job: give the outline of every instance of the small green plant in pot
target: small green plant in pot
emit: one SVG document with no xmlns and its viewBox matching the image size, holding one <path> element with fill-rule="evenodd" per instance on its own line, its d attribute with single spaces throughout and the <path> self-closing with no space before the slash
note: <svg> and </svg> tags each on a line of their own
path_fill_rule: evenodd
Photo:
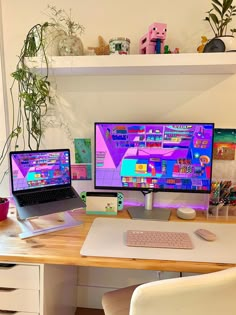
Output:
<svg viewBox="0 0 236 315">
<path fill-rule="evenodd" d="M 236 29 L 228 29 L 229 24 L 232 20 L 233 16 L 235 16 L 236 14 L 236 6 L 232 5 L 233 1 L 234 0 L 212 0 L 212 8 L 208 11 L 207 12 L 208 16 L 204 18 L 209 24 L 213 32 L 215 37 L 219 37 L 229 35 L 233 35 L 234 32 L 236 32 Z M 228 34 L 228 32 L 229 31 L 232 33 Z"/>
<path fill-rule="evenodd" d="M 214 38 L 209 41 L 205 46 L 203 52 L 220 52 L 231 51 L 236 49 L 236 42 L 233 35 L 236 31 L 236 28 L 230 28 L 229 26 L 233 19 L 236 14 L 236 7 L 233 3 L 233 0 L 211 0 L 212 8 L 206 12 L 207 16 L 205 17 L 204 21 L 208 22 L 214 34 Z"/>
</svg>

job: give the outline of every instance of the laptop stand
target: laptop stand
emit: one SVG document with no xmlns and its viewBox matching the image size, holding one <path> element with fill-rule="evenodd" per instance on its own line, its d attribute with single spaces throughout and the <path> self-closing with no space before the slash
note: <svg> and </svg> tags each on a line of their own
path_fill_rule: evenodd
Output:
<svg viewBox="0 0 236 315">
<path fill-rule="evenodd" d="M 56 231 L 65 229 L 80 225 L 84 222 L 78 221 L 74 219 L 68 211 L 63 212 L 59 213 L 53 214 L 59 218 L 53 220 L 52 222 L 58 225 L 44 227 L 40 227 L 37 222 L 34 221 L 38 220 L 44 220 L 48 226 L 48 221 L 46 217 L 50 216 L 48 215 L 43 216 L 39 217 L 29 218 L 22 220 L 17 216 L 18 222 L 22 230 L 22 233 L 18 234 L 21 239 L 29 238 L 35 236 L 53 232 Z M 52 216 L 51 214 L 50 217 Z"/>
</svg>

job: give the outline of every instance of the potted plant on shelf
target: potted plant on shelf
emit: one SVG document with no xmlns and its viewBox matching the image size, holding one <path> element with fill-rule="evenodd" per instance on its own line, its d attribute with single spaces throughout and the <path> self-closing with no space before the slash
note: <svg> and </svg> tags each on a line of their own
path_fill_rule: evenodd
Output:
<svg viewBox="0 0 236 315">
<path fill-rule="evenodd" d="M 229 25 L 232 21 L 233 18 L 236 14 L 236 6 L 233 5 L 233 0 L 212 0 L 212 7 L 208 12 L 207 10 L 207 15 L 204 20 L 208 22 L 214 34 L 214 38 L 213 38 L 204 46 L 203 52 L 219 52 L 232 51 L 236 51 L 236 41 L 233 35 L 236 29 L 234 28 L 229 29 Z"/>
<path fill-rule="evenodd" d="M 6 198 L 4 198 L 0 197 L 0 221 L 2 221 L 6 219 L 8 214 L 9 206 L 9 200 Z"/>
<path fill-rule="evenodd" d="M 48 5 L 49 14 L 47 14 L 49 18 L 50 22 L 52 37 L 52 42 L 56 42 L 58 47 L 58 51 L 59 55 L 64 56 L 76 56 L 83 55 L 84 51 L 83 44 L 79 36 L 83 34 L 85 29 L 83 25 L 78 22 L 73 21 L 72 17 L 71 8 L 69 14 L 63 9 L 58 9 L 54 6 Z"/>
</svg>

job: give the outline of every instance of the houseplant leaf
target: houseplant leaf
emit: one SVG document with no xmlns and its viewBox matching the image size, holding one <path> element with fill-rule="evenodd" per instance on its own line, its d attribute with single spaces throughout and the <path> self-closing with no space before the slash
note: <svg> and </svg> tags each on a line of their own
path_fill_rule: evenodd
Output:
<svg viewBox="0 0 236 315">
<path fill-rule="evenodd" d="M 222 18 L 224 15 L 230 7 L 232 4 L 233 0 L 225 0 L 223 1 L 222 14 Z"/>
<path fill-rule="evenodd" d="M 216 5 L 212 4 L 216 12 L 218 12 L 218 13 L 221 17 L 221 11 Z"/>
<path fill-rule="evenodd" d="M 219 21 L 217 16 L 213 13 L 212 14 L 211 12 L 210 17 L 216 26 L 220 25 L 219 24 Z"/>
<path fill-rule="evenodd" d="M 220 1 L 216 0 L 212 0 L 212 2 L 221 7 L 222 7 L 222 3 Z"/>
</svg>

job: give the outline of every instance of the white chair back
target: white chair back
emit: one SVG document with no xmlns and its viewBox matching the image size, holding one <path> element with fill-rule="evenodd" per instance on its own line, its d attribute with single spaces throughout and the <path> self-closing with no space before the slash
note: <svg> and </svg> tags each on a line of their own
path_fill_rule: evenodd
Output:
<svg viewBox="0 0 236 315">
<path fill-rule="evenodd" d="M 129 315 L 236 315 L 236 267 L 225 270 L 212 273 L 179 278 L 170 279 L 152 282 L 138 286 L 134 291 L 132 295 Z"/>
</svg>

